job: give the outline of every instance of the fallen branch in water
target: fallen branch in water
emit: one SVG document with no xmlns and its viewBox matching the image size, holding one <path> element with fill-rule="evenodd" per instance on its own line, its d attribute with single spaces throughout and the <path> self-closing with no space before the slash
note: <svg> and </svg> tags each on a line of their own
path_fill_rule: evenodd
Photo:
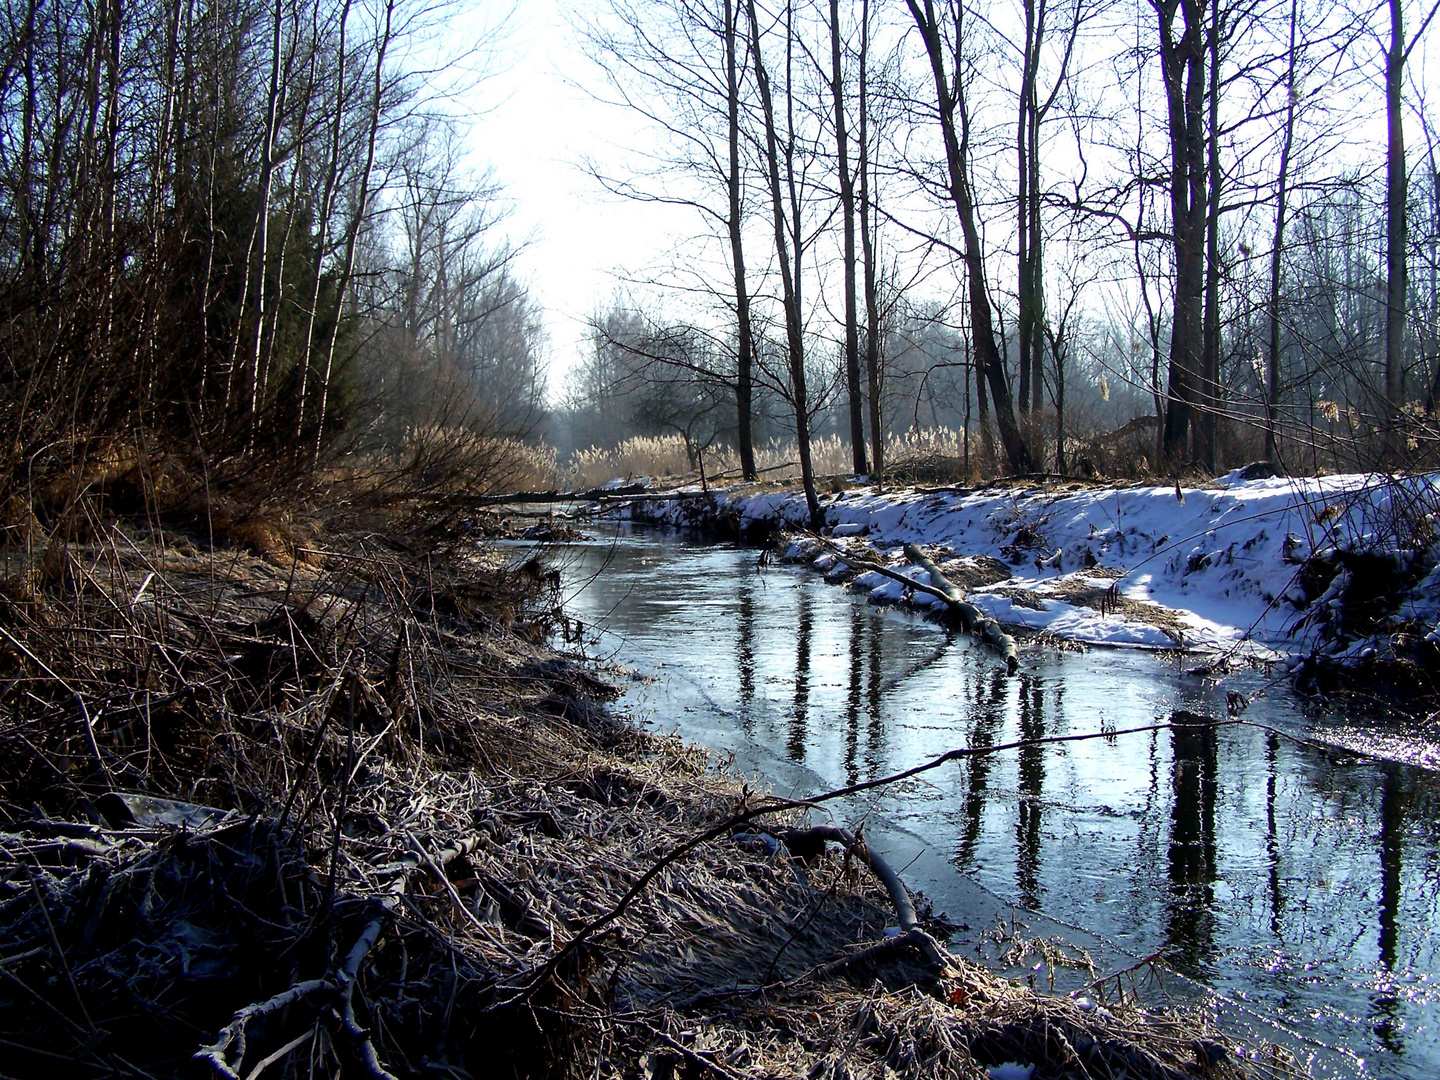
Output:
<svg viewBox="0 0 1440 1080">
<path fill-rule="evenodd" d="M 999 651 L 1006 661 L 1008 673 L 1014 674 L 1019 666 L 1017 646 L 1012 636 L 1004 632 L 996 621 L 986 616 L 976 607 L 965 599 L 963 592 L 949 581 L 931 559 L 916 544 L 906 544 L 904 550 L 911 562 L 927 572 L 933 585 L 940 589 L 952 611 L 960 620 L 963 629 L 980 637 Z"/>
<path fill-rule="evenodd" d="M 921 592 L 946 602 L 951 612 L 959 619 L 962 630 L 977 636 L 1000 652 L 1006 662 L 1008 673 L 1014 674 L 1019 666 L 1018 649 L 1014 638 L 1003 631 L 998 623 L 984 614 L 964 597 L 963 592 L 946 578 L 935 563 L 915 544 L 906 544 L 904 551 L 911 562 L 927 572 L 931 582 L 928 586 L 890 568 L 854 555 L 828 539 L 812 533 L 813 537 L 842 558 L 848 566 L 858 570 L 874 572 L 904 585 L 916 592 Z"/>
</svg>

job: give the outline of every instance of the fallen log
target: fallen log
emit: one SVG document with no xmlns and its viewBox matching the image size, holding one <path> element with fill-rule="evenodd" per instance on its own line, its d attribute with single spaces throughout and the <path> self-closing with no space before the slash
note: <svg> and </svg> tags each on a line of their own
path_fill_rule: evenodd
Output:
<svg viewBox="0 0 1440 1080">
<path fill-rule="evenodd" d="M 905 545 L 904 552 L 912 563 L 926 571 L 932 584 L 938 588 L 954 613 L 959 617 L 963 629 L 980 637 L 999 651 L 1005 658 L 1008 670 L 1012 675 L 1018 668 L 1019 664 L 1017 647 L 1013 637 L 1005 633 L 996 621 L 986 616 L 977 608 L 965 599 L 963 592 L 949 581 L 930 558 L 914 543 Z"/>
<path fill-rule="evenodd" d="M 649 488 L 643 484 L 631 484 L 623 486 L 604 488 L 594 488 L 583 491 L 526 491 L 491 494 L 441 493 L 428 496 L 434 501 L 450 504 L 478 507 L 486 507 L 518 503 L 596 502 L 614 498 L 629 498 L 645 494 Z"/>
<path fill-rule="evenodd" d="M 904 551 L 910 560 L 930 575 L 931 585 L 926 585 L 887 567 L 855 556 L 823 537 L 816 537 L 854 569 L 875 572 L 905 585 L 913 590 L 944 600 L 964 631 L 976 635 L 999 651 L 1006 661 L 1008 673 L 1014 674 L 1019 665 L 1018 650 L 1015 640 L 1001 629 L 1000 625 L 964 598 L 963 592 L 946 578 L 936 565 L 915 544 L 907 544 Z"/>
</svg>

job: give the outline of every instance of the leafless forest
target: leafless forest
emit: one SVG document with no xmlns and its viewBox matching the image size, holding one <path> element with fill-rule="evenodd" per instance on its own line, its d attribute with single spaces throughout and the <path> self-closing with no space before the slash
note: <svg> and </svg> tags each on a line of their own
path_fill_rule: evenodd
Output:
<svg viewBox="0 0 1440 1080">
<path fill-rule="evenodd" d="M 573 17 L 595 65 L 584 76 L 595 94 L 639 115 L 654 136 L 627 158 L 590 164 L 591 188 L 695 211 L 670 265 L 637 272 L 593 320 L 592 348 L 546 400 L 544 325 L 498 222 L 499 194 L 472 163 L 463 104 L 481 60 L 446 48 L 453 11 L 392 0 L 181 0 L 153 3 L 6 0 L 0 87 L 0 313 L 8 525 L 33 506 L 55 512 L 97 485 L 117 500 L 188 499 L 199 488 L 291 482 L 320 466 L 378 464 L 413 483 L 493 486 L 571 452 L 639 436 L 678 435 L 693 461 L 724 450 L 750 476 L 766 441 L 793 443 L 812 493 L 811 438 L 838 435 L 856 473 L 883 471 L 886 440 L 932 427 L 957 431 L 964 472 L 1178 473 L 1268 458 L 1290 471 L 1430 465 L 1440 378 L 1440 180 L 1426 46 L 1434 8 L 1397 0 L 1366 6 L 1296 0 L 1016 0 L 1002 4 L 610 0 Z"/>
<path fill-rule="evenodd" d="M 509 269 L 513 250 L 495 239 L 493 190 L 460 165 L 456 119 L 439 108 L 437 86 L 464 88 L 464 59 L 440 54 L 436 10 L 397 2 L 83 3 L 29 0 L 5 5 L 0 128 L 0 287 L 9 524 L 17 525 L 23 503 L 61 513 L 85 490 L 108 489 L 113 497 L 182 500 L 214 487 L 283 483 L 337 457 L 364 452 L 425 472 L 427 452 L 471 433 L 523 435 L 534 428 L 541 402 L 537 313 Z"/>
<path fill-rule="evenodd" d="M 598 347 L 581 400 L 624 387 L 638 423 L 660 414 L 699 442 L 721 426 L 743 446 L 755 422 L 836 430 L 853 448 L 853 469 L 868 471 L 886 432 L 936 425 L 971 432 L 984 468 L 1210 470 L 1265 456 L 1294 471 L 1422 465 L 1436 388 L 1434 129 L 1425 93 L 1426 7 L 1211 3 L 814 4 L 615 4 L 590 25 L 591 48 L 618 104 L 644 112 L 663 133 L 642 169 L 599 178 L 629 196 L 695 207 L 694 251 L 597 321 Z"/>
</svg>

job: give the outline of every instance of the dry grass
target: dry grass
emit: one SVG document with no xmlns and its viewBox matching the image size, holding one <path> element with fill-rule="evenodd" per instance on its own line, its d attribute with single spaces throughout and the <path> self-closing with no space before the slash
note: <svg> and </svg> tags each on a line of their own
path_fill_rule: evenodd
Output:
<svg viewBox="0 0 1440 1080">
<path fill-rule="evenodd" d="M 11 571 L 0 590 L 4 719 L 0 724 L 0 954 L 25 993 L 0 999 L 0 1025 L 7 1037 L 8 1074 L 38 1076 L 57 1053 L 83 1075 L 175 1071 L 209 1043 L 215 1071 L 244 1074 L 285 1045 L 265 1075 L 325 1075 L 370 1058 L 400 1072 L 437 1048 L 463 1073 L 487 1075 L 497 1053 L 520 1075 L 563 1075 L 593 1053 L 598 1013 L 613 996 L 636 1008 L 727 983 L 785 980 L 880 932 L 885 916 L 839 863 L 815 867 L 813 884 L 784 858 L 724 841 L 673 867 L 610 928 L 541 986 L 533 980 L 573 931 L 616 903 L 651 857 L 729 812 L 743 793 L 690 746 L 637 732 L 603 710 L 609 687 L 541 644 L 564 617 L 554 606 L 556 579 L 534 560 L 507 569 L 498 555 L 455 550 L 405 554 L 373 539 L 330 537 L 320 567 L 294 559 L 284 568 L 246 551 L 210 552 L 117 528 L 95 541 Z M 243 1009 L 304 987 L 282 1017 Z"/>
<path fill-rule="evenodd" d="M 726 828 L 620 903 L 654 861 L 755 802 L 753 792 L 687 744 L 638 732 L 603 708 L 609 687 L 542 643 L 564 624 L 554 575 L 536 559 L 508 566 L 500 552 L 336 533 L 282 565 L 245 551 L 206 552 L 189 540 L 109 524 L 82 544 L 53 544 L 31 561 L 14 552 L 0 594 L 0 951 L 8 987 L 0 1002 L 7 1075 L 68 1075 L 461 1076 L 810 1075 L 986 1077 L 984 1065 L 1022 1055 L 1050 1075 L 1190 1077 L 1197 1049 L 1218 1076 L 1274 1076 L 1276 1068 L 1241 1070 L 1202 1022 L 1147 1016 L 1119 1002 L 1106 1013 L 1039 998 L 959 959 L 868 950 L 890 917 L 879 889 L 840 853 L 804 862 Z M 581 929 L 610 913 L 614 919 L 588 937 Z"/>
<path fill-rule="evenodd" d="M 563 478 L 571 490 L 586 490 L 614 480 L 628 481 L 641 477 L 676 479 L 698 477 L 698 473 L 692 469 L 683 438 L 677 435 L 632 438 L 611 449 L 591 448 L 574 453 Z M 910 482 L 958 482 L 975 477 L 964 476 L 964 436 L 950 429 L 915 429 L 886 438 L 886 475 Z M 768 479 L 788 480 L 800 477 L 797 443 L 776 439 L 756 448 L 756 468 Z M 813 470 L 820 477 L 850 475 L 853 465 L 849 443 L 835 434 L 812 440 L 811 451 Z M 723 446 L 703 452 L 704 469 L 707 477 L 735 478 L 740 474 L 739 456 L 733 449 Z M 978 447 L 972 447 L 971 473 L 978 469 Z"/>
<path fill-rule="evenodd" d="M 1128 620 L 1154 626 L 1165 632 L 1180 646 L 1184 641 L 1183 627 L 1176 611 L 1156 604 L 1136 600 L 1123 594 L 1113 585 L 1097 585 L 1090 577 L 1110 578 L 1112 574 L 1094 574 L 1090 571 L 1083 571 L 1048 583 L 1042 593 L 1043 597 L 1058 599 L 1070 604 L 1090 608 L 1104 615 L 1119 615 Z"/>
</svg>

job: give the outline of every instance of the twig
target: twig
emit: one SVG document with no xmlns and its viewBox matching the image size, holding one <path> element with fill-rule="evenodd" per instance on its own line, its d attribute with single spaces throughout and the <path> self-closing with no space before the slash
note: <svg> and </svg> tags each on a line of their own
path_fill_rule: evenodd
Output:
<svg viewBox="0 0 1440 1080">
<path fill-rule="evenodd" d="M 408 838 L 412 847 L 445 890 L 453 905 L 465 916 L 467 920 L 489 940 L 494 940 L 492 928 L 478 917 L 464 902 L 455 887 L 436 860 L 432 858 L 419 841 L 412 836 Z M 515 963 L 523 963 L 523 959 L 510 950 L 502 941 L 495 941 L 496 946 Z"/>
<path fill-rule="evenodd" d="M 262 1059 L 256 1065 L 250 1072 L 246 1074 L 245 1080 L 257 1080 L 263 1070 L 297 1048 L 307 1040 L 314 1038 L 314 1029 L 304 1032 Z"/>
<path fill-rule="evenodd" d="M 1164 960 L 1165 950 L 1161 949 L 1150 954 L 1121 969 L 1107 974 L 1068 995 L 1073 998 L 1077 997 L 1086 992 L 1103 988 L 1106 983 L 1115 980 L 1117 990 L 1123 995 L 1123 990 L 1119 981 L 1123 976 L 1131 975 L 1146 966 Z"/>
<path fill-rule="evenodd" d="M 221 1030 L 215 1042 L 200 1049 L 193 1056 L 194 1060 L 208 1063 L 216 1073 L 228 1080 L 241 1080 L 239 1073 L 224 1060 L 233 1045 L 235 1049 L 236 1067 L 242 1062 L 246 1051 L 246 1029 L 251 1020 L 268 1015 L 313 996 L 335 990 L 335 984 L 326 979 L 313 979 L 296 984 L 264 1001 L 246 1006 L 235 1013 L 230 1024 Z"/>
<path fill-rule="evenodd" d="M 76 692 L 75 699 L 80 709 L 87 739 L 97 764 L 110 786 L 114 788 L 114 777 L 103 758 L 94 733 L 94 723 L 82 697 Z"/>
<path fill-rule="evenodd" d="M 11 635 L 4 627 L 0 625 L 0 633 L 14 646 L 33 662 L 46 674 L 57 682 L 68 692 L 73 695 L 78 696 L 78 692 L 64 679 L 60 676 L 21 642 Z"/>
<path fill-rule="evenodd" d="M 647 1023 L 637 1022 L 637 1026 L 641 1026 L 658 1038 L 668 1047 L 680 1055 L 693 1065 L 707 1069 L 726 1080 L 741 1080 L 740 1076 L 725 1068 L 708 1056 L 684 1046 L 667 1033 Z"/>
<path fill-rule="evenodd" d="M 507 1007 L 532 995 L 551 978 L 560 965 L 577 951 L 593 936 L 619 918 L 664 870 L 704 844 L 760 817 L 797 809 L 805 809 L 899 782 L 934 770 L 956 760 L 1033 746 L 1075 742 L 1181 728 L 1209 728 L 1247 724 L 1242 719 L 1209 720 L 1201 724 L 1160 723 L 1125 729 L 1017 740 L 1009 743 L 951 750 L 925 763 L 888 776 L 858 783 L 803 799 L 774 798 L 736 813 L 682 842 L 654 862 L 612 907 L 586 924 L 528 980 L 513 997 L 498 1001 L 490 1010 Z"/>
<path fill-rule="evenodd" d="M 372 1080 L 397 1080 L 379 1061 L 368 1031 L 360 1026 L 354 1012 L 353 998 L 360 968 L 367 954 L 378 940 L 385 922 L 398 904 L 398 897 L 404 886 L 404 877 L 392 888 L 392 895 L 383 901 L 379 912 L 370 920 L 353 946 L 338 974 L 339 1007 L 336 1011 L 344 1033 L 355 1044 L 354 1048 Z"/>
</svg>

